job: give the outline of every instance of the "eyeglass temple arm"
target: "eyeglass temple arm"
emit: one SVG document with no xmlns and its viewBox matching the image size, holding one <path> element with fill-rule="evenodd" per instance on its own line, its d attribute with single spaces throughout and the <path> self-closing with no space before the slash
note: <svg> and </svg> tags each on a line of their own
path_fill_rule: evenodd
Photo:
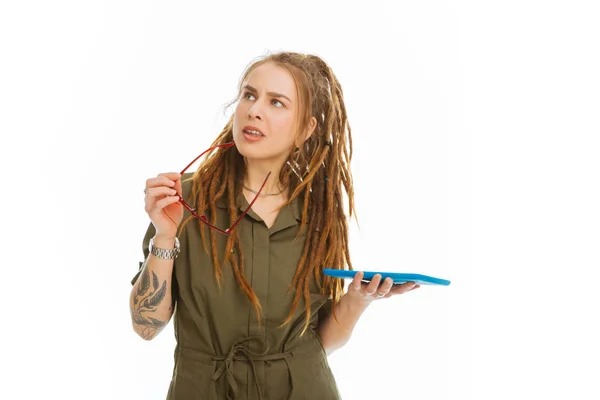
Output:
<svg viewBox="0 0 600 400">
<path fill-rule="evenodd" d="M 230 147 L 235 145 L 235 143 L 233 142 L 228 142 L 211 147 L 205 151 L 203 152 L 198 156 L 183 169 L 180 173 L 180 175 L 183 175 L 188 168 L 192 165 L 201 157 L 208 152 L 211 151 L 216 148 L 226 147 Z M 195 214 L 195 209 L 190 208 L 183 200 L 183 199 L 180 195 L 179 198 L 179 202 L 189 211 L 193 214 Z M 201 216 L 197 217 L 202 219 Z"/>
<path fill-rule="evenodd" d="M 208 149 L 202 153 L 198 156 L 183 169 L 180 173 L 180 175 L 183 175 L 188 168 L 192 165 L 201 157 L 208 152 L 211 151 L 216 148 L 226 147 L 230 147 L 235 145 L 235 143 L 234 142 L 230 142 L 228 143 L 220 144 L 212 147 Z"/>
<path fill-rule="evenodd" d="M 200 221 L 219 232 L 227 236 L 231 234 L 227 231 L 225 231 L 211 224 L 204 215 L 198 215 L 195 211 L 195 209 L 190 208 L 183 200 L 180 195 L 180 202 L 193 216 L 197 217 Z"/>
</svg>

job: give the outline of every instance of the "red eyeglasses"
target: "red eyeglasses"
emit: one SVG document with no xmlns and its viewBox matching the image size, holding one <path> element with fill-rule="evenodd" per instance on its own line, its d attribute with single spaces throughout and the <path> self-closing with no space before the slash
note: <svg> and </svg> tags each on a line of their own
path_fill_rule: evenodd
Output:
<svg viewBox="0 0 600 400">
<path fill-rule="evenodd" d="M 259 196 L 269 177 L 271 173 L 270 171 L 266 177 L 263 183 L 252 201 L 247 208 L 229 228 L 225 230 L 223 230 L 210 223 L 204 215 L 200 215 L 196 213 L 196 209 L 187 204 L 180 195 L 179 197 L 179 202 L 195 217 L 207 225 L 211 228 L 229 237 L 231 231 L 232 231 L 247 213 L 250 209 Z M 189 167 L 195 163 L 198 159 L 208 152 L 216 148 L 226 148 L 234 146 L 236 144 L 233 142 L 229 142 L 214 146 L 208 149 L 202 153 L 197 157 L 180 172 L 180 175 L 183 175 Z"/>
</svg>

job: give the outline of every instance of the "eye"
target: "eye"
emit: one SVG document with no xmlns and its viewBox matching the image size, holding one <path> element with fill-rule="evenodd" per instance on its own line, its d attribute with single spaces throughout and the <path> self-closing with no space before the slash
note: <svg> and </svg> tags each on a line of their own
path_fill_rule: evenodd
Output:
<svg viewBox="0 0 600 400">
<path fill-rule="evenodd" d="M 248 95 L 249 96 L 255 97 L 254 96 L 253 94 L 249 92 L 245 92 L 243 95 L 244 100 L 245 99 L 248 99 Z"/>
<path fill-rule="evenodd" d="M 275 100 L 272 101 L 272 105 L 274 103 L 279 103 L 281 105 L 280 108 L 285 106 L 284 105 L 284 104 L 278 100 L 273 99 Z"/>
</svg>

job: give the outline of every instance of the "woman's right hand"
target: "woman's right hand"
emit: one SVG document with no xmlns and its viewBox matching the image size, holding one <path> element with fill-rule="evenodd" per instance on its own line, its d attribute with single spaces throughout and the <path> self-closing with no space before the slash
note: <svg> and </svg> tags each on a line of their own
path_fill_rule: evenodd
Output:
<svg viewBox="0 0 600 400">
<path fill-rule="evenodd" d="M 176 172 L 162 173 L 156 177 L 146 180 L 145 194 L 145 210 L 149 216 L 155 228 L 157 236 L 171 237 L 175 237 L 179 226 L 183 218 L 183 207 L 179 201 L 179 196 L 182 195 L 181 175 Z"/>
</svg>

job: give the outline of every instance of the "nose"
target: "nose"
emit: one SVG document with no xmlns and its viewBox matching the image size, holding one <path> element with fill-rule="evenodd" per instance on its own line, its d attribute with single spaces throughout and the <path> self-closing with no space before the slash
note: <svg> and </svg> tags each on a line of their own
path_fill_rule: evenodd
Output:
<svg viewBox="0 0 600 400">
<path fill-rule="evenodd" d="M 262 111 L 261 106 L 259 101 L 255 101 L 250 107 L 248 110 L 248 117 L 251 119 L 255 118 L 261 120 L 262 120 Z"/>
</svg>

